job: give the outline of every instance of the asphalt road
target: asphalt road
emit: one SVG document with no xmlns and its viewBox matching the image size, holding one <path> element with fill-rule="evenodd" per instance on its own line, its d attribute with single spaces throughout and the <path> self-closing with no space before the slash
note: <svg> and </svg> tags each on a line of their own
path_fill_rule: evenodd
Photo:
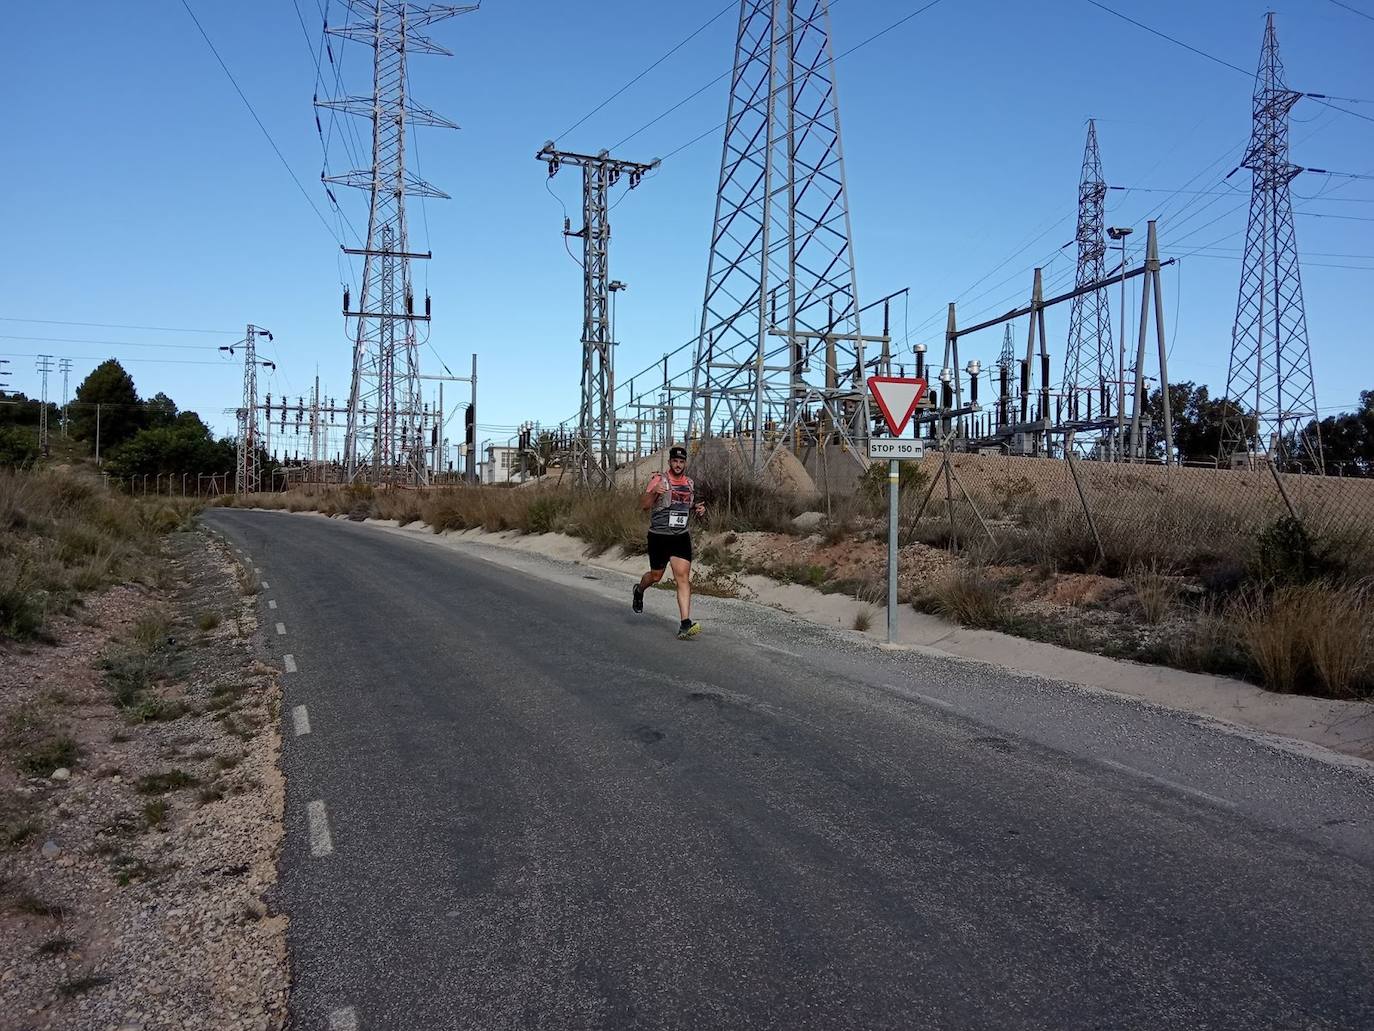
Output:
<svg viewBox="0 0 1374 1031">
<path fill-rule="evenodd" d="M 205 520 L 251 557 L 263 580 L 262 649 L 286 673 L 283 724 L 288 826 L 279 903 L 289 915 L 293 1026 L 301 1029 L 708 1028 L 1374 1028 L 1374 777 L 1368 767 L 1324 761 L 1181 715 L 979 665 L 880 649 L 741 601 L 700 599 L 701 638 L 677 642 L 671 594 L 651 590 L 644 616 L 630 612 L 628 578 L 315 517 L 215 509 Z M 311 731 L 296 734 L 302 705 Z"/>
</svg>

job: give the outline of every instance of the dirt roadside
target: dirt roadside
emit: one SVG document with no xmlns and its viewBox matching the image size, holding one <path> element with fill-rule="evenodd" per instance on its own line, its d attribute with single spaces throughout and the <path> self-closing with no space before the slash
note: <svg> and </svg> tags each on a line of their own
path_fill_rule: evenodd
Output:
<svg viewBox="0 0 1374 1031">
<path fill-rule="evenodd" d="M 168 535 L 163 547 L 165 591 L 123 586 L 89 598 L 76 617 L 52 621 L 53 644 L 0 646 L 0 1026 L 8 1030 L 145 1031 L 198 1028 L 267 1031 L 283 1026 L 287 998 L 286 919 L 269 910 L 281 842 L 284 788 L 280 767 L 278 672 L 252 658 L 257 602 L 225 548 L 198 531 Z"/>
</svg>

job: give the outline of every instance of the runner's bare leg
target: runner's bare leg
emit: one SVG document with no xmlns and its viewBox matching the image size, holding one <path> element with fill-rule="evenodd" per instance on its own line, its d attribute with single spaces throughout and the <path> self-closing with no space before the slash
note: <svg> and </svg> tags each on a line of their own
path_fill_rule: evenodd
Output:
<svg viewBox="0 0 1374 1031">
<path fill-rule="evenodd" d="M 691 564 L 688 560 L 678 557 L 671 557 L 670 562 L 675 584 L 677 599 L 681 620 L 689 620 L 691 604 L 690 595 L 690 574 Z"/>
</svg>

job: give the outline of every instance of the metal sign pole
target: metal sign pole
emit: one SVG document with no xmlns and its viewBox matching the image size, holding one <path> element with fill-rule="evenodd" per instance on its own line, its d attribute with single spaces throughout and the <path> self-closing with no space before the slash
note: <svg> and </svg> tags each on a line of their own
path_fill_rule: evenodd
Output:
<svg viewBox="0 0 1374 1031">
<path fill-rule="evenodd" d="M 900 461 L 905 460 L 918 460 L 924 456 L 924 443 L 918 439 L 901 439 L 901 433 L 913 415 L 927 388 L 927 382 L 922 378 L 907 379 L 903 377 L 869 376 L 867 384 L 892 436 L 884 438 L 870 435 L 868 439 L 868 458 L 872 461 L 886 459 L 888 463 L 888 507 L 889 511 L 887 589 L 887 645 L 896 644 L 898 614 L 897 609 L 898 541 L 900 480 Z"/>
<path fill-rule="evenodd" d="M 887 642 L 890 646 L 895 643 L 897 616 L 897 560 L 898 538 L 898 506 L 900 479 L 900 467 L 897 459 L 890 459 L 888 477 L 889 497 L 888 562 L 887 623 Z"/>
</svg>

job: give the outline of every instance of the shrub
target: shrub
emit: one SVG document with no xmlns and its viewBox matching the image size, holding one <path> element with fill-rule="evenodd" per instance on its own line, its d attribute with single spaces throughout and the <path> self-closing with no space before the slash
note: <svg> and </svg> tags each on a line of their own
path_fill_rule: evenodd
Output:
<svg viewBox="0 0 1374 1031">
<path fill-rule="evenodd" d="M 975 566 L 960 566 L 937 582 L 928 600 L 934 611 L 964 626 L 975 628 L 990 629 L 1000 626 L 1004 622 L 1005 603 L 999 587 L 988 577 L 983 569 Z"/>
<path fill-rule="evenodd" d="M 79 754 L 77 743 L 70 733 L 53 725 L 49 718 L 34 705 L 30 704 L 13 710 L 6 720 L 0 745 L 20 770 L 31 776 L 49 776 L 56 768 L 74 766 Z"/>
<path fill-rule="evenodd" d="M 165 794 L 172 791 L 189 787 L 197 786 L 199 782 L 194 776 L 180 769 L 173 769 L 162 773 L 141 776 L 135 783 L 135 789 L 139 794 L 158 795 Z"/>
<path fill-rule="evenodd" d="M 532 501 L 528 507 L 526 527 L 529 533 L 540 534 L 553 532 L 561 528 L 562 522 L 572 509 L 571 501 L 567 497 L 551 494 L 543 494 Z"/>
<path fill-rule="evenodd" d="M 1315 537 L 1311 534 L 1303 522 L 1291 516 L 1285 516 L 1264 527 L 1256 539 L 1251 573 L 1258 582 L 1268 584 L 1305 584 L 1335 575 L 1339 572 L 1339 563 L 1334 555 Z"/>
<path fill-rule="evenodd" d="M 16 561 L 0 558 L 0 635 L 16 638 L 31 638 L 37 635 L 41 629 L 45 618 L 47 595 L 34 584 L 28 563 L 24 560 Z"/>
</svg>

